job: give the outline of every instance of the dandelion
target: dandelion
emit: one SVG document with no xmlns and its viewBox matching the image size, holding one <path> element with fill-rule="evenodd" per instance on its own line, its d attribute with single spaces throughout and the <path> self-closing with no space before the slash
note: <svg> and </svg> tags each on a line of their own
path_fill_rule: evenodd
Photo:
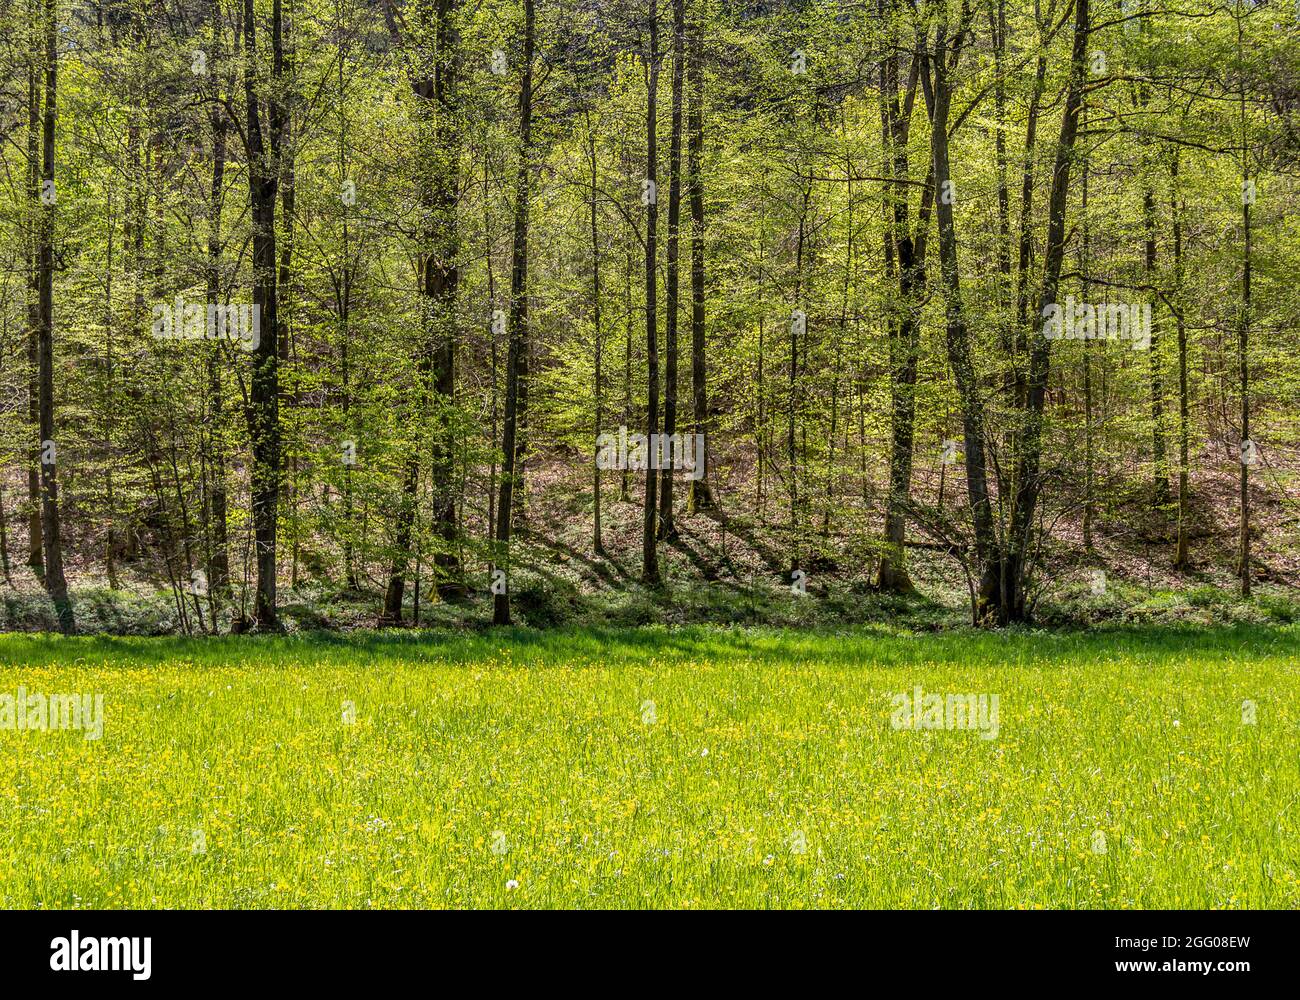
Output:
<svg viewBox="0 0 1300 1000">
<path fill-rule="evenodd" d="M 519 881 L 515 879 L 511 879 L 506 882 L 506 887 L 507 891 L 514 890 L 519 887 Z"/>
</svg>

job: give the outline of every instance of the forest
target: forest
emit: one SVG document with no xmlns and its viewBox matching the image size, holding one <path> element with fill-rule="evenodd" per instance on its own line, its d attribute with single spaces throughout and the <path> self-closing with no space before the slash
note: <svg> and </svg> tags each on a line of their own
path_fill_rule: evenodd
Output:
<svg viewBox="0 0 1300 1000">
<path fill-rule="evenodd" d="M 820 604 L 832 618 L 944 608 L 949 619 L 987 628 L 1054 621 L 1076 604 L 1111 616 L 1172 599 L 1298 616 L 1300 467 L 1300 5 L 1280 0 L 547 0 L 2 0 L 0 22 L 0 587 L 5 630 L 259 632 L 313 624 L 546 623 L 616 602 L 630 623 L 756 616 Z"/>
<path fill-rule="evenodd" d="M 297 961 L 326 947 L 365 959 L 364 928 L 313 922 L 309 947 L 292 949 L 296 909 L 1074 909 L 1118 912 L 1074 927 L 1033 917 L 1013 934 L 879 921 L 874 950 L 893 961 L 946 959 L 1030 978 L 1129 973 L 1283 971 L 1294 932 L 1242 922 L 1242 909 L 1300 909 L 1300 2 L 1290 0 L 0 0 L 0 911 L 20 910 L 6 968 L 57 972 L 67 928 L 157 935 L 158 982 L 229 967 L 244 979 L 259 946 L 285 976 L 373 974 L 373 961 Z M 61 910 L 121 910 L 132 922 L 70 924 Z M 257 934 L 231 911 L 276 910 Z M 1132 909 L 1162 910 L 1164 923 L 1134 930 Z M 219 910 L 200 928 L 177 910 Z"/>
</svg>

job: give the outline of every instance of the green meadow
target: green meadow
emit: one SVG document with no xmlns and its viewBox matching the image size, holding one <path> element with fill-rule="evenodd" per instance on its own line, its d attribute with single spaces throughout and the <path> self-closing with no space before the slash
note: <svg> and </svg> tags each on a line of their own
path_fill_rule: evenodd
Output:
<svg viewBox="0 0 1300 1000">
<path fill-rule="evenodd" d="M 1094 632 L 915 633 L 874 629 L 808 633 L 720 628 L 395 633 L 199 639 L 0 636 L 0 713 L 31 693 L 102 695 L 102 733 L 58 725 L 30 730 L 0 716 L 0 906 L 11 907 L 512 907 L 916 907 L 1300 907 L 1300 626 Z M 997 727 L 898 728 L 898 696 L 997 695 Z"/>
</svg>

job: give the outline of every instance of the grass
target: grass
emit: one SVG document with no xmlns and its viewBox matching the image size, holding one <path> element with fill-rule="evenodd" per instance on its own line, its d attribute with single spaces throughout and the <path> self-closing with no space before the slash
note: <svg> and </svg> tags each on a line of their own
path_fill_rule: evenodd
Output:
<svg viewBox="0 0 1300 1000">
<path fill-rule="evenodd" d="M 1084 634 L 902 633 L 883 628 L 811 633 L 707 628 L 488 632 L 475 635 L 357 633 L 193 639 L 0 636 L 0 691 L 103 693 L 104 733 L 0 731 L 0 905 L 7 907 L 1300 907 L 1300 627 L 1242 626 L 1220 630 L 1146 629 Z M 898 731 L 891 727 L 892 693 L 998 693 L 1001 717 L 996 740 L 968 730 Z M 1255 703 L 1255 724 L 1243 722 L 1243 701 Z"/>
</svg>

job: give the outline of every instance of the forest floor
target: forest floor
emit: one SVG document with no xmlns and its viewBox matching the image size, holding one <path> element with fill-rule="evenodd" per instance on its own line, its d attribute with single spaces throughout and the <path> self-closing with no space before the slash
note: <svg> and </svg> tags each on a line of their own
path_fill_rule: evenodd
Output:
<svg viewBox="0 0 1300 1000">
<path fill-rule="evenodd" d="M 1200 629 L 1132 628 L 1073 634 L 917 633 L 882 626 L 829 632 L 710 628 L 495 630 L 477 634 L 400 631 L 194 638 L 7 636 L 0 639 L 0 907 L 228 907 L 1300 907 L 1299 626 Z M 4 708 L 25 697 L 27 724 L 38 714 L 34 694 L 102 697 L 77 728 L 18 729 Z"/>
<path fill-rule="evenodd" d="M 618 473 L 606 473 L 602 507 L 602 553 L 595 548 L 590 473 L 579 455 L 558 450 L 530 464 L 527 515 L 514 547 L 511 589 L 516 623 L 538 627 L 714 623 L 809 627 L 889 622 L 920 629 L 949 629 L 970 623 L 969 594 L 961 565 L 912 525 L 906 559 L 916 591 L 908 595 L 880 594 L 872 587 L 880 552 L 882 498 L 868 480 L 862 498 L 829 513 L 814 503 L 806 512 L 801 547 L 802 585 L 793 587 L 790 570 L 793 548 L 780 484 L 769 480 L 762 496 L 743 457 L 715 465 L 721 506 L 677 517 L 678 537 L 659 546 L 664 588 L 641 587 L 641 484 L 633 478 L 628 499 L 620 500 Z M 1152 508 L 1148 482 L 1119 478 L 1099 482 L 1091 549 L 1084 544 L 1078 498 L 1063 499 L 1049 510 L 1041 567 L 1033 584 L 1035 626 L 1070 630 L 1105 624 L 1220 624 L 1300 621 L 1300 485 L 1269 467 L 1252 479 L 1253 599 L 1241 600 L 1236 576 L 1236 478 L 1229 448 L 1223 455 L 1201 455 L 1188 517 L 1191 565 L 1181 572 L 1172 567 L 1177 520 L 1171 507 Z M 103 544 L 75 537 L 70 543 L 70 584 L 80 632 L 155 635 L 211 630 L 211 619 L 182 621 L 164 564 L 158 557 L 120 566 L 120 586 L 110 589 L 97 560 Z M 284 624 L 291 630 L 346 630 L 376 626 L 383 603 L 382 560 L 363 571 L 360 591 L 342 589 L 337 554 L 303 545 L 298 567 L 285 566 L 291 546 L 285 537 L 282 578 L 296 568 L 297 586 L 280 580 Z M 469 594 L 457 601 L 432 601 L 426 574 L 416 608 L 414 580 L 408 583 L 403 624 L 475 629 L 492 620 L 486 552 L 481 544 L 467 544 L 461 551 Z M 39 581 L 25 566 L 13 564 L 8 582 L 0 584 L 0 631 L 54 631 L 57 620 Z M 958 476 L 935 465 L 916 468 L 914 493 L 926 503 L 959 512 Z M 466 511 L 468 533 L 476 539 L 485 536 L 484 511 Z M 220 611 L 216 631 L 228 631 L 240 597 Z M 677 483 L 680 509 L 688 482 Z"/>
</svg>

